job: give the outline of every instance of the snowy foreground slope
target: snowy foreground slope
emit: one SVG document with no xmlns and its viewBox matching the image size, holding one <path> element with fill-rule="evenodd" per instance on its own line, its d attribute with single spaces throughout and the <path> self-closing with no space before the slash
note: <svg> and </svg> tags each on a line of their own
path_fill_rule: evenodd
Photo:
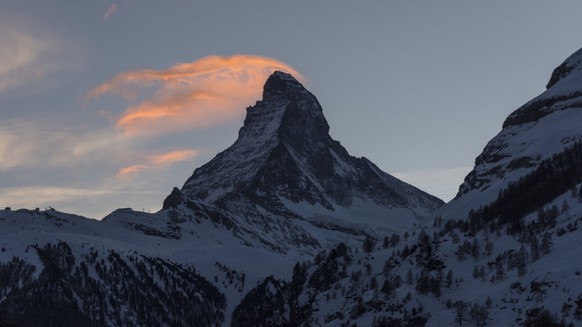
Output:
<svg viewBox="0 0 582 327">
<path fill-rule="evenodd" d="M 402 233 L 426 220 L 427 216 L 443 205 L 442 201 L 383 172 L 366 158 L 354 158 L 328 134 L 329 129 L 317 99 L 290 75 L 276 71 L 266 82 L 262 101 L 247 109 L 247 117 L 235 143 L 207 164 L 197 169 L 181 189 L 175 188 L 164 201 L 162 210 L 152 214 L 125 209 L 118 209 L 100 221 L 51 210 L 0 210 L 0 325 L 12 323 L 30 326 L 156 326 L 207 326 L 239 324 L 232 320 L 232 313 L 245 294 L 268 276 L 289 280 L 293 265 L 342 244 L 358 248 L 365 239 L 380 239 L 388 233 Z"/>
<path fill-rule="evenodd" d="M 404 233 L 388 234 L 381 240 L 368 239 L 359 247 L 341 245 L 293 267 L 291 279 L 267 278 L 246 296 L 233 313 L 234 326 L 269 325 L 363 326 L 582 326 L 582 184 L 582 50 L 578 50 L 553 72 L 546 91 L 511 114 L 504 123 L 502 131 L 489 142 L 462 185 L 456 198 L 435 212 L 429 221 L 415 226 Z"/>
</svg>

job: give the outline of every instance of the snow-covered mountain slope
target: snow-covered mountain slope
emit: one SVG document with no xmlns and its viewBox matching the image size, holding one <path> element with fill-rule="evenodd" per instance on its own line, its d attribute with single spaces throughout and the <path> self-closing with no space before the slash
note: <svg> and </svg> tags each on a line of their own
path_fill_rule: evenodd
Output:
<svg viewBox="0 0 582 327">
<path fill-rule="evenodd" d="M 500 190 L 539 167 L 540 163 L 563 151 L 582 139 L 582 49 L 573 54 L 554 70 L 547 85 L 547 90 L 510 114 L 503 124 L 503 129 L 486 146 L 481 154 L 476 158 L 474 169 L 468 174 L 455 199 L 442 209 L 443 216 L 456 215 L 452 218 L 460 218 L 468 213 L 471 209 L 476 210 L 480 205 L 484 205 L 496 199 Z"/>
<path fill-rule="evenodd" d="M 447 221 L 439 217 L 432 224 L 416 227 L 403 234 L 387 235 L 384 240 L 369 240 L 360 247 L 352 247 L 342 244 L 309 260 L 298 263 L 294 268 L 290 279 L 266 278 L 245 296 L 233 313 L 233 326 L 369 326 L 533 326 L 537 327 L 582 326 L 582 250 L 581 246 L 582 198 L 569 191 L 549 203 L 541 210 L 524 218 L 527 228 L 517 234 L 509 234 L 503 229 L 483 229 L 471 234 L 469 224 L 464 221 Z"/>
<path fill-rule="evenodd" d="M 241 246 L 240 238 L 235 237 L 230 230 L 219 228 L 210 220 L 182 222 L 178 228 L 175 220 L 164 211 L 152 214 L 120 209 L 111 214 L 107 219 L 100 221 L 50 210 L 21 210 L 0 210 L 0 327 L 3 319 L 33 326 L 87 325 L 112 326 L 186 325 L 201 326 L 229 325 L 231 312 L 244 294 L 263 278 L 271 274 L 287 278 L 293 263 L 304 258 L 296 254 L 284 254 L 261 247 Z M 43 289 L 50 289 L 50 294 L 43 294 Z M 152 311 L 147 315 L 143 315 L 144 309 Z M 194 309 L 184 311 L 183 305 Z M 151 305 L 160 306 L 150 310 Z M 54 314 L 49 311 L 59 309 Z"/>
</svg>

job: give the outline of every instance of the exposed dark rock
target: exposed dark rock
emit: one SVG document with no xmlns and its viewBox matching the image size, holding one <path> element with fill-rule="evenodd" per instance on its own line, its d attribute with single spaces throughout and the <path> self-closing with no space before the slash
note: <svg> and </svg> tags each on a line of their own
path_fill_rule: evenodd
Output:
<svg viewBox="0 0 582 327">
<path fill-rule="evenodd" d="M 163 203 L 163 208 L 161 209 L 177 208 L 183 201 L 183 195 L 179 188 L 175 187 L 174 187 L 170 195 L 167 196 Z"/>
</svg>

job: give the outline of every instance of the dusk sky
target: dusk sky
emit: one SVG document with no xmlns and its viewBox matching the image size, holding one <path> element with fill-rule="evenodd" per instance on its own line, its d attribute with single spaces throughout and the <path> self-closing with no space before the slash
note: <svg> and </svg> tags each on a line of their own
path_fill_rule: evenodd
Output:
<svg viewBox="0 0 582 327">
<path fill-rule="evenodd" d="M 451 199 L 488 140 L 500 131 L 503 120 L 511 112 L 543 91 L 553 69 L 582 45 L 582 1 L 564 1 L 284 1 L 89 0 L 0 0 L 0 205 L 15 208 L 53 207 L 59 210 L 99 218 L 120 207 L 157 211 L 174 186 L 180 187 L 195 169 L 235 142 L 246 108 L 260 99 L 263 82 L 276 69 L 294 74 L 320 101 L 334 137 L 354 156 L 365 156 L 385 171 L 447 201 Z"/>
</svg>

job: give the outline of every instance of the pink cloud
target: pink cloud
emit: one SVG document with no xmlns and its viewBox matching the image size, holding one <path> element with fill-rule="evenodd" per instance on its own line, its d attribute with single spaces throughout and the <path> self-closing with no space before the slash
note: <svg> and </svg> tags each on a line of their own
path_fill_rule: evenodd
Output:
<svg viewBox="0 0 582 327">
<path fill-rule="evenodd" d="M 104 14 L 103 18 L 104 20 L 108 20 L 117 10 L 118 9 L 116 4 L 114 2 L 107 10 Z"/>
<path fill-rule="evenodd" d="M 145 163 L 131 165 L 119 169 L 115 177 L 119 180 L 133 180 L 137 175 L 146 170 L 170 166 L 179 162 L 187 161 L 199 155 L 200 151 L 193 149 L 183 149 L 159 154 L 155 154 L 142 156 L 142 161 Z"/>
<path fill-rule="evenodd" d="M 117 175 L 116 173 L 116 178 L 120 180 L 132 180 L 142 171 L 148 168 L 147 166 L 143 165 L 133 165 L 125 167 L 124 167 L 118 170 Z"/>
<path fill-rule="evenodd" d="M 175 163 L 189 160 L 197 156 L 201 152 L 197 150 L 179 150 L 161 154 L 152 156 L 149 161 L 156 166 L 166 166 L 171 165 Z"/>
<path fill-rule="evenodd" d="M 126 98 L 128 105 L 124 112 L 116 121 L 115 126 L 126 134 L 160 134 L 218 125 L 241 117 L 244 113 L 244 109 L 260 98 L 263 84 L 269 75 L 278 70 L 288 72 L 303 82 L 301 74 L 289 65 L 270 58 L 246 55 L 234 55 L 229 57 L 211 56 L 189 63 L 181 63 L 164 70 L 149 69 L 123 72 L 89 92 L 86 99 L 91 99 L 108 94 L 117 94 Z"/>
</svg>

